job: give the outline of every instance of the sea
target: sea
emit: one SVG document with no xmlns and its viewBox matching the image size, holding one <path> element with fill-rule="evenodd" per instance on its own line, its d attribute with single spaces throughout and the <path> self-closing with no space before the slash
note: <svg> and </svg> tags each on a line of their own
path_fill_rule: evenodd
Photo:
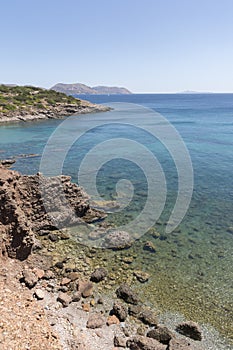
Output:
<svg viewBox="0 0 233 350">
<path fill-rule="evenodd" d="M 191 319 L 200 323 L 205 330 L 206 349 L 233 349 L 233 185 L 233 94 L 134 94 L 130 95 L 82 95 L 77 97 L 99 104 L 106 104 L 112 108 L 110 112 L 85 114 L 62 119 L 6 124 L 0 126 L 0 159 L 13 158 L 17 160 L 12 168 L 24 174 L 33 174 L 40 171 L 48 175 L 70 175 L 73 181 L 81 185 L 91 196 L 97 206 L 104 206 L 105 200 L 108 213 L 107 222 L 120 230 L 129 231 L 135 242 L 133 247 L 126 251 L 126 257 L 131 252 L 134 258 L 134 268 L 151 274 L 141 298 L 160 309 L 162 321 L 182 319 Z M 149 244 L 154 249 L 145 248 Z M 86 244 L 96 244 L 92 241 Z"/>
</svg>

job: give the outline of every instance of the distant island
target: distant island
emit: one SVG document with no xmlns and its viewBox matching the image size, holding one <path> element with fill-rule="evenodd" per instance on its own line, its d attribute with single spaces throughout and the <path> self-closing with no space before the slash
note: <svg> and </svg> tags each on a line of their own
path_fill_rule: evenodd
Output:
<svg viewBox="0 0 233 350">
<path fill-rule="evenodd" d="M 62 117 L 77 114 L 94 112 L 105 111 L 111 109 L 105 106 L 98 105 L 69 96 L 63 93 L 52 90 L 48 90 L 32 86 L 1 85 L 0 86 L 0 123 L 16 121 L 23 121 L 39 119 L 62 118 Z"/>
<path fill-rule="evenodd" d="M 99 95 L 105 94 L 108 95 L 116 95 L 121 94 L 119 95 L 126 94 L 133 94 L 129 90 L 123 87 L 117 87 L 99 86 L 91 87 L 84 84 L 79 83 L 69 84 L 59 83 L 50 88 L 52 89 L 50 90 L 55 90 L 55 91 L 64 93 L 68 95 L 94 95 L 92 94 Z"/>
</svg>

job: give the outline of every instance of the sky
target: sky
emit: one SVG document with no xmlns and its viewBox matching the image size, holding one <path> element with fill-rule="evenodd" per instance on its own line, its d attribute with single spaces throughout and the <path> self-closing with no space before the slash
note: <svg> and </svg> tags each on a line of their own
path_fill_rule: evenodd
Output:
<svg viewBox="0 0 233 350">
<path fill-rule="evenodd" d="M 0 83 L 13 83 L 21 85 L 33 85 L 48 88 L 59 82 L 68 83 L 82 83 L 92 86 L 100 85 L 123 86 L 136 93 L 178 92 L 187 90 L 217 92 L 233 92 L 233 0 L 227 0 L 37 0 L 0 0 L 0 31 L 1 35 L 0 46 Z"/>
</svg>

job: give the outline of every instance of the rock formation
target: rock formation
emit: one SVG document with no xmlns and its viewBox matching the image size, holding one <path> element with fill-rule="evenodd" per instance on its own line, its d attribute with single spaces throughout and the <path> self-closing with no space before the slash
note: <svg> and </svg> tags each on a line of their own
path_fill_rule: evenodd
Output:
<svg viewBox="0 0 233 350">
<path fill-rule="evenodd" d="M 81 221 L 91 222 L 99 219 L 103 217 L 103 213 L 90 208 L 88 195 L 78 186 L 70 182 L 70 177 L 64 176 L 46 178 L 40 174 L 29 176 L 24 176 L 15 171 L 11 171 L 0 164 L 0 254 L 23 260 L 27 258 L 31 251 L 34 243 L 34 234 L 42 230 L 51 230 L 68 226 L 79 223 Z"/>
</svg>

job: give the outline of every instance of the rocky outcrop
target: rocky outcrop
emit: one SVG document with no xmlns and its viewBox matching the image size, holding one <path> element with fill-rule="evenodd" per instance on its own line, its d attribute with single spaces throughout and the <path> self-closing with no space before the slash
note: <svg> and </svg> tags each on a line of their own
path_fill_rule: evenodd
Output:
<svg viewBox="0 0 233 350">
<path fill-rule="evenodd" d="M 50 89 L 55 91 L 65 93 L 69 95 L 73 95 L 78 94 L 76 95 L 85 94 L 89 95 L 96 94 L 105 94 L 109 95 L 118 94 L 131 94 L 131 92 L 127 89 L 123 87 L 119 87 L 99 86 L 91 87 L 84 84 L 79 83 L 69 84 L 59 83 L 57 84 Z"/>
<path fill-rule="evenodd" d="M 22 260 L 26 259 L 31 252 L 34 242 L 34 234 L 43 230 L 51 230 L 69 226 L 83 221 L 90 222 L 97 220 L 103 217 L 103 213 L 101 213 L 96 210 L 90 208 L 88 195 L 79 187 L 75 184 L 71 183 L 69 176 L 63 176 L 46 178 L 40 174 L 29 176 L 24 176 L 14 171 L 12 171 L 0 165 L 0 250 L 1 254 Z"/>
</svg>

